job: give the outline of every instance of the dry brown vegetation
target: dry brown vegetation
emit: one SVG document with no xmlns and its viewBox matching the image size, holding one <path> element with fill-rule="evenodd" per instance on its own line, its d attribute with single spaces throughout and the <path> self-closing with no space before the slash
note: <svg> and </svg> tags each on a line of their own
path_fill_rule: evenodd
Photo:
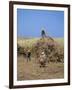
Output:
<svg viewBox="0 0 72 90">
<path fill-rule="evenodd" d="M 20 80 L 31 80 L 44 79 L 49 79 L 62 78 L 64 77 L 64 67 L 63 63 L 51 63 L 53 62 L 47 63 L 45 68 L 40 68 L 38 63 L 36 62 L 34 58 L 31 58 L 33 59 L 29 62 L 27 62 L 25 58 L 23 56 L 19 56 L 21 57 L 18 57 L 18 64 L 17 68 L 18 66 L 17 71 L 17 79 Z"/>
<path fill-rule="evenodd" d="M 64 59 L 63 55 L 64 57 L 64 52 L 63 39 L 52 39 L 48 38 L 42 39 L 43 38 L 38 39 L 39 38 L 35 39 L 18 39 L 18 44 L 20 48 L 18 52 L 17 65 L 17 79 L 20 80 L 30 80 L 45 79 L 53 79 L 60 78 L 64 78 L 64 66 L 63 61 L 64 63 Z M 39 61 L 38 59 L 42 51 L 44 51 L 46 55 L 47 59 L 46 65 L 45 67 L 41 67 L 40 69 L 40 63 L 37 61 Z M 32 51 L 31 52 L 31 60 L 27 62 L 27 57 L 25 56 L 28 50 Z"/>
</svg>

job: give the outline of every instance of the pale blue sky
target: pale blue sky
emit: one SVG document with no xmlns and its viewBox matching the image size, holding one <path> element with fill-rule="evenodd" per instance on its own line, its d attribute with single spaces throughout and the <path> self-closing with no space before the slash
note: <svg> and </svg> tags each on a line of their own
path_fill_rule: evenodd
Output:
<svg viewBox="0 0 72 90">
<path fill-rule="evenodd" d="M 64 37 L 64 11 L 56 11 L 52 10 L 54 11 L 50 10 L 39 10 L 25 9 L 17 9 L 17 33 L 18 37 L 29 37 L 27 38 L 32 37 L 40 37 L 41 35 L 42 28 L 44 28 L 48 35 L 52 37 Z"/>
</svg>

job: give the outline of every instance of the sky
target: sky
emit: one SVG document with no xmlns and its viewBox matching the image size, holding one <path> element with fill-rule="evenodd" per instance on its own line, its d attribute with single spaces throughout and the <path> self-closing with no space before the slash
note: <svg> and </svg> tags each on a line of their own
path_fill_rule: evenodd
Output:
<svg viewBox="0 0 72 90">
<path fill-rule="evenodd" d="M 45 32 L 47 36 L 63 38 L 64 36 L 64 11 L 60 11 L 48 10 L 40 10 L 26 9 L 17 9 L 17 36 L 20 37 L 31 38 L 35 37 L 33 38 L 37 37 L 41 37 L 41 31 L 44 30 L 45 30 Z"/>
</svg>

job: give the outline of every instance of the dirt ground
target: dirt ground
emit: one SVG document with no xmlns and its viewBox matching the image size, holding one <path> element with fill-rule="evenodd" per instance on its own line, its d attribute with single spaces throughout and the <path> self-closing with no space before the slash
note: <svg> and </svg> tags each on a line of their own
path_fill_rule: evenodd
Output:
<svg viewBox="0 0 72 90">
<path fill-rule="evenodd" d="M 64 78 L 64 64 L 59 62 L 57 63 L 52 62 L 48 63 L 46 63 L 46 67 L 45 68 L 43 67 L 40 68 L 39 66 L 40 66 L 36 59 L 32 57 L 31 59 L 32 60 L 27 62 L 27 58 L 26 58 L 22 56 L 18 56 L 17 63 L 17 80 L 32 80 L 45 79 L 57 79 Z"/>
</svg>

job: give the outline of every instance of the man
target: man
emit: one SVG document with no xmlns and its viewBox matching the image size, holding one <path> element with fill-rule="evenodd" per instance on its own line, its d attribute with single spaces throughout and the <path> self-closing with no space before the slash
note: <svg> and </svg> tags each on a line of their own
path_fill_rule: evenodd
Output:
<svg viewBox="0 0 72 90">
<path fill-rule="evenodd" d="M 42 52 L 39 59 L 40 67 L 45 67 L 46 63 L 46 56 L 44 52 Z"/>
<path fill-rule="evenodd" d="M 31 54 L 30 50 L 28 50 L 27 55 L 27 62 L 31 60 Z"/>
<path fill-rule="evenodd" d="M 43 29 L 41 33 L 42 38 L 45 38 L 46 36 L 45 31 Z"/>
</svg>

